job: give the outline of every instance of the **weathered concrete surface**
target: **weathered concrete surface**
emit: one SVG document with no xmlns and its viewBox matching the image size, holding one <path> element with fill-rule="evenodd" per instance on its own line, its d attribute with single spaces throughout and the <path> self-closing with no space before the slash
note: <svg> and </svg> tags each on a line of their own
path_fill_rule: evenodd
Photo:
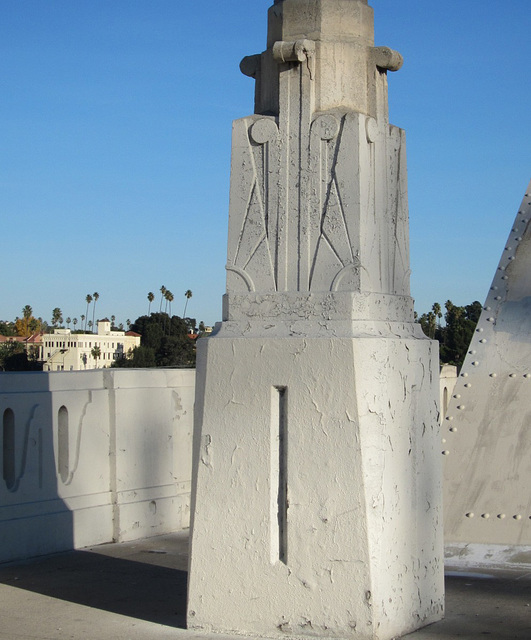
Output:
<svg viewBox="0 0 531 640">
<path fill-rule="evenodd" d="M 388 123 L 386 71 L 400 67 L 401 57 L 391 50 L 374 48 L 372 10 L 363 0 L 282 0 L 270 8 L 267 52 L 243 60 L 242 70 L 256 79 L 256 115 L 234 122 L 227 272 L 223 321 L 212 336 L 198 345 L 192 507 L 192 546 L 187 624 L 189 628 L 270 636 L 290 634 L 386 640 L 441 618 L 443 610 L 442 519 L 438 410 L 439 382 L 437 348 L 413 321 L 413 305 L 409 293 L 409 254 L 405 133 Z"/>
<path fill-rule="evenodd" d="M 105 545 L 39 559 L 16 565 L 0 565 L 0 640 L 154 640 L 166 638 L 177 640 L 241 640 L 242 636 L 198 633 L 183 629 L 186 606 L 186 578 L 188 534 L 181 533 L 118 544 Z M 529 565 L 525 571 L 489 571 L 461 573 L 453 572 L 446 577 L 446 619 L 406 636 L 407 640 L 483 640 L 487 637 L 497 640 L 530 640 L 531 573 Z"/>
<path fill-rule="evenodd" d="M 434 526 L 432 506 L 440 499 L 441 484 L 426 461 L 437 464 L 437 416 L 432 381 L 421 372 L 424 367 L 437 369 L 437 352 L 432 343 L 407 334 L 408 327 L 391 326 L 391 335 L 338 339 L 208 339 L 207 349 L 215 345 L 215 354 L 209 354 L 205 385 L 206 404 L 195 408 L 203 426 L 195 454 L 201 469 L 201 483 L 194 509 L 194 537 L 191 562 L 192 580 L 188 625 L 206 627 L 205 618 L 216 621 L 222 630 L 236 629 L 246 632 L 339 635 L 346 632 L 355 637 L 393 637 L 397 620 L 413 629 L 420 614 L 429 621 L 440 618 L 442 604 L 432 596 L 441 593 L 442 557 L 442 531 Z M 279 401 L 277 388 L 286 388 L 287 462 L 285 523 L 279 525 L 277 439 L 271 414 Z M 241 362 L 254 362 L 257 366 L 243 367 Z M 204 612 L 203 602 L 208 602 L 208 617 Z"/>
<path fill-rule="evenodd" d="M 282 47 L 276 43 L 295 43 L 307 40 L 311 49 L 309 63 L 315 76 L 313 89 L 314 111 L 322 112 L 342 106 L 350 111 L 359 112 L 377 118 L 378 108 L 388 108 L 377 96 L 377 91 L 386 89 L 385 73 L 376 84 L 374 78 L 376 62 L 380 68 L 395 70 L 402 65 L 402 57 L 386 47 L 374 48 L 373 10 L 365 0 L 277 0 L 269 10 L 267 50 L 260 55 L 247 57 L 242 63 L 242 71 L 256 79 L 255 110 L 257 114 L 279 113 L 279 104 L 282 100 L 282 69 L 275 58 L 287 61 L 301 51 L 287 46 Z"/>
<path fill-rule="evenodd" d="M 449 405 L 443 428 L 443 443 L 445 474 L 445 538 L 448 556 L 453 562 L 461 558 L 464 563 L 468 554 L 476 563 L 481 558 L 499 562 L 502 556 L 509 563 L 528 556 L 531 549 L 531 432 L 529 427 L 531 415 L 531 182 L 516 217 L 489 292 L 471 345 Z"/>
</svg>

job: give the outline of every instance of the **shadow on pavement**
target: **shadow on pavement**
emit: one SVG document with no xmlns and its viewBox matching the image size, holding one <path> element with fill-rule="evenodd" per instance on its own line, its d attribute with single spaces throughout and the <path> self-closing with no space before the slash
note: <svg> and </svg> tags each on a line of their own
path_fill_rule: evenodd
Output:
<svg viewBox="0 0 531 640">
<path fill-rule="evenodd" d="M 96 610 L 89 615 L 96 616 L 100 610 L 171 627 L 185 629 L 187 582 L 188 532 L 181 533 L 119 544 L 108 544 L 82 551 L 76 551 L 40 558 L 17 564 L 0 565 L 0 584 L 86 606 Z M 446 618 L 407 636 L 408 640 L 432 640 L 441 639 L 478 640 L 489 637 L 495 640 L 531 640 L 531 573 L 482 569 L 469 572 L 449 572 L 446 578 Z"/>
<path fill-rule="evenodd" d="M 135 560 L 113 557 L 91 551 L 75 551 L 34 560 L 21 564 L 0 566 L 0 583 L 55 598 L 147 621 L 185 629 L 187 586 L 187 572 L 182 569 L 164 565 L 175 564 L 175 558 L 169 558 L 166 551 L 143 550 L 135 555 Z"/>
</svg>

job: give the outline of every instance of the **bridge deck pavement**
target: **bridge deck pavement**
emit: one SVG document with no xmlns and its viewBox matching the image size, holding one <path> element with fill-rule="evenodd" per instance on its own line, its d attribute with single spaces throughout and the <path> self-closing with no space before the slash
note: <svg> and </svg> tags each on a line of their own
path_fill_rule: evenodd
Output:
<svg viewBox="0 0 531 640">
<path fill-rule="evenodd" d="M 186 531 L 122 544 L 110 544 L 35 559 L 21 563 L 0 565 L 0 640 L 7 640 L 153 640 L 170 637 L 176 640 L 206 640 L 209 636 L 186 631 L 185 623 L 188 536 Z M 446 616 L 444 620 L 406 636 L 407 640 L 483 640 L 489 637 L 495 640 L 531 640 L 531 572 L 480 569 L 465 574 L 450 570 L 446 577 Z M 215 634 L 216 640 L 225 640 L 229 637 Z"/>
</svg>

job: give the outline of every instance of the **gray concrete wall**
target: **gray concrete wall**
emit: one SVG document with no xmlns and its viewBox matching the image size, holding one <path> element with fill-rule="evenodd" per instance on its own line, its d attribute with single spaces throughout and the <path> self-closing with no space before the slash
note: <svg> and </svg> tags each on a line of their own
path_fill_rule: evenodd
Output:
<svg viewBox="0 0 531 640">
<path fill-rule="evenodd" d="M 0 373 L 0 416 L 2 420 L 0 441 L 2 473 L 0 481 L 0 562 L 113 541 L 122 541 L 179 530 L 188 526 L 191 467 L 191 446 L 195 384 L 195 370 L 127 369 L 78 372 L 26 373 Z"/>
</svg>

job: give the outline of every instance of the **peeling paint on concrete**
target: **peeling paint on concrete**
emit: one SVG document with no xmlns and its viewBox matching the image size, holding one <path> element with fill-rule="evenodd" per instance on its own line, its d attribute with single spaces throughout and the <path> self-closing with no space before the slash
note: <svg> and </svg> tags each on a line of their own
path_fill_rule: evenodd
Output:
<svg viewBox="0 0 531 640">
<path fill-rule="evenodd" d="M 243 60 L 242 70 L 256 79 L 256 114 L 234 122 L 226 288 L 222 320 L 211 337 L 199 343 L 195 424 L 188 626 L 193 629 L 267 636 L 292 635 L 388 640 L 441 618 L 443 610 L 442 518 L 440 436 L 438 424 L 438 349 L 413 321 L 413 305 L 409 290 L 409 256 L 405 135 L 388 121 L 386 70 L 400 66 L 398 53 L 374 48 L 372 10 L 364 0 L 279 0 L 270 8 L 267 52 Z M 279 390 L 285 390 L 283 406 L 279 406 Z"/>
</svg>

